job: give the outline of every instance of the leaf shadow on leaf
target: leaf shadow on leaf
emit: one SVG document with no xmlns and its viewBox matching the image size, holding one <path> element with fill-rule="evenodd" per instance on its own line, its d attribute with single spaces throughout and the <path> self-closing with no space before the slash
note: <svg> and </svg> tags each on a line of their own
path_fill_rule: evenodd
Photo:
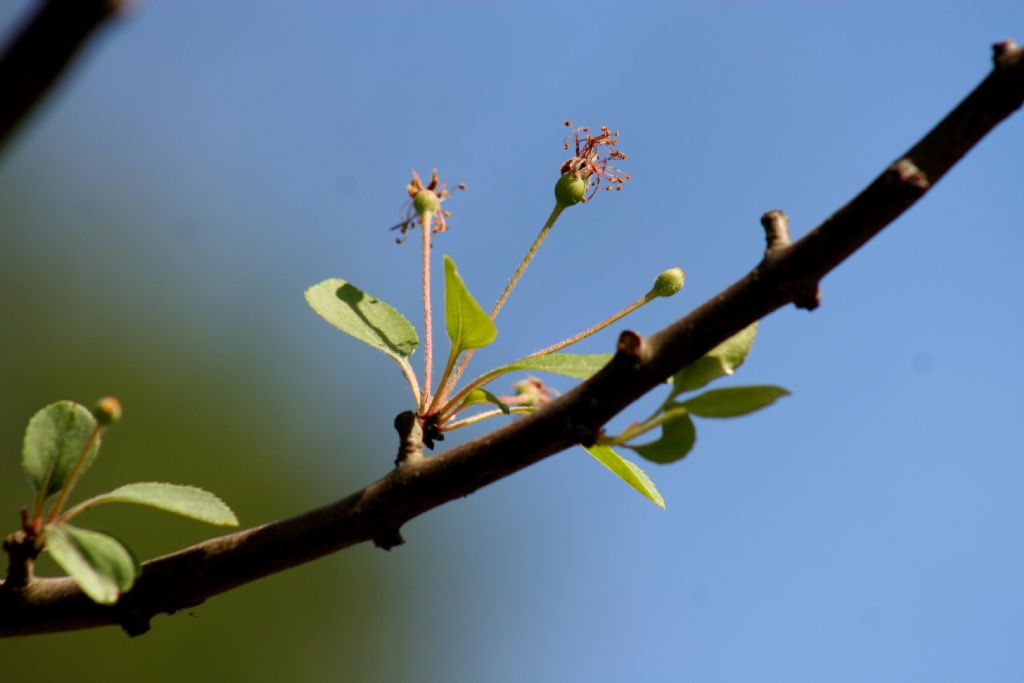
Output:
<svg viewBox="0 0 1024 683">
<path fill-rule="evenodd" d="M 335 295 L 340 301 L 349 306 L 354 313 L 371 329 L 375 332 L 381 343 L 385 345 L 396 357 L 407 357 L 406 353 L 391 342 L 384 330 L 373 324 L 361 308 L 361 304 L 371 306 L 380 301 L 368 296 L 363 292 L 347 282 L 336 290 Z M 361 303 L 366 300 L 365 304 Z"/>
</svg>

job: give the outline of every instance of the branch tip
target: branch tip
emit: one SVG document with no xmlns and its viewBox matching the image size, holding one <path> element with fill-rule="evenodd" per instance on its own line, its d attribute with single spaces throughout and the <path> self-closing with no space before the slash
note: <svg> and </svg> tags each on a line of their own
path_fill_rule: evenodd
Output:
<svg viewBox="0 0 1024 683">
<path fill-rule="evenodd" d="M 996 68 L 1012 65 L 1016 60 L 1021 58 L 1022 49 L 1016 42 L 1011 39 L 1005 39 L 992 45 L 993 55 L 993 63 Z"/>
<path fill-rule="evenodd" d="M 791 242 L 788 217 L 782 210 L 770 210 L 762 215 L 760 223 L 764 227 L 766 240 L 766 252 L 770 253 L 782 248 L 787 247 Z"/>
<path fill-rule="evenodd" d="M 34 579 L 34 562 L 40 551 L 36 548 L 34 536 L 23 529 L 9 534 L 3 541 L 2 546 L 4 551 L 8 556 L 8 568 L 6 578 L 2 585 L 3 590 L 15 590 L 25 588 Z"/>
</svg>

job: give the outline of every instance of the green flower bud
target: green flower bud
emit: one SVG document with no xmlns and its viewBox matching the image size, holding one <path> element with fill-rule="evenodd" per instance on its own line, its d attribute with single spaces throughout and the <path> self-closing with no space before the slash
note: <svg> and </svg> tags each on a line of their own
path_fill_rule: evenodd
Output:
<svg viewBox="0 0 1024 683">
<path fill-rule="evenodd" d="M 682 289 L 685 281 L 685 272 L 680 268 L 677 267 L 666 270 L 659 275 L 649 293 L 650 297 L 669 297 L 674 295 Z"/>
<path fill-rule="evenodd" d="M 440 207 L 440 200 L 438 196 L 434 191 L 427 190 L 418 191 L 413 199 L 413 206 L 416 212 L 421 216 L 427 212 L 431 212 L 435 213 L 439 211 Z"/>
<path fill-rule="evenodd" d="M 119 400 L 114 397 L 105 397 L 98 400 L 94 406 L 92 411 L 94 416 L 99 423 L 104 426 L 110 425 L 120 420 L 122 416 L 122 407 Z"/>
<path fill-rule="evenodd" d="M 555 193 L 556 201 L 566 207 L 575 205 L 583 200 L 588 188 L 588 181 L 576 177 L 571 173 L 566 173 L 560 177 L 555 187 Z"/>
</svg>

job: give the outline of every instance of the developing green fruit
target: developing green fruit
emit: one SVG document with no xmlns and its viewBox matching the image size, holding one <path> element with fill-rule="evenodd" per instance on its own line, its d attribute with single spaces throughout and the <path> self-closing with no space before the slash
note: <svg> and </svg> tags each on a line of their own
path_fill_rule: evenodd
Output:
<svg viewBox="0 0 1024 683">
<path fill-rule="evenodd" d="M 661 273 L 657 278 L 649 294 L 652 297 L 669 297 L 679 292 L 683 286 L 685 281 L 685 272 L 680 268 L 676 267 L 667 270 Z"/>
<path fill-rule="evenodd" d="M 565 173 L 557 182 L 555 188 L 555 193 L 556 201 L 564 206 L 571 206 L 576 204 L 583 200 L 588 188 L 588 181 L 576 177 L 571 173 Z"/>
<path fill-rule="evenodd" d="M 422 190 L 417 192 L 413 199 L 413 205 L 416 212 L 421 216 L 427 212 L 437 213 L 440 208 L 440 199 L 434 191 L 428 190 Z"/>
</svg>

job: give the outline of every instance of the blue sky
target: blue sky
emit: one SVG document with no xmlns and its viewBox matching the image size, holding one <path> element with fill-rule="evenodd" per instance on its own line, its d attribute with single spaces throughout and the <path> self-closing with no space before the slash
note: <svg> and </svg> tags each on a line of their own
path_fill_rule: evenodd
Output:
<svg viewBox="0 0 1024 683">
<path fill-rule="evenodd" d="M 410 171 L 438 167 L 446 179 L 470 186 L 450 201 L 451 227 L 436 243 L 436 254 L 450 254 L 478 299 L 493 301 L 550 210 L 566 120 L 619 130 L 632 180 L 623 191 L 566 212 L 499 320 L 499 339 L 473 362 L 481 370 L 571 335 L 636 298 L 668 266 L 687 270 L 687 287 L 586 342 L 580 351 L 608 352 L 623 327 L 652 333 L 743 275 L 761 256 L 761 213 L 784 208 L 798 237 L 838 208 L 929 129 L 989 72 L 991 42 L 1024 36 L 1024 5 L 1018 2 L 835 2 L 441 3 L 217 2 L 150 0 L 109 29 L 0 160 L 0 183 L 7 198 L 30 192 L 46 198 L 35 230 L 8 216 L 5 227 L 21 263 L 47 263 L 69 283 L 63 297 L 83 338 L 102 342 L 104 315 L 125 327 L 126 354 L 146 354 L 147 332 L 174 323 L 184 353 L 245 355 L 274 395 L 322 448 L 293 457 L 301 476 L 344 494 L 386 471 L 393 448 L 392 417 L 409 406 L 404 382 L 390 360 L 333 331 L 304 306 L 302 291 L 325 277 L 344 277 L 419 321 L 416 241 L 397 247 L 386 227 L 397 221 Z M 645 467 L 668 501 L 659 511 L 578 452 L 567 452 L 407 525 L 407 543 L 380 561 L 399 566 L 414 601 L 390 616 L 420 633 L 405 662 L 438 680 L 947 681 L 1012 681 L 1023 677 L 1024 567 L 1021 359 L 1016 347 L 1024 329 L 1017 260 L 1024 247 L 1024 122 L 1019 114 L 994 132 L 909 212 L 823 282 L 823 306 L 813 313 L 786 309 L 764 321 L 753 354 L 732 383 L 780 383 L 794 394 L 761 414 L 725 423 L 701 422 L 696 450 L 681 464 Z M 297 670 L 311 681 L 343 666 L 347 643 L 318 653 Z M 3 402 L 26 417 L 34 409 L 9 392 Z M 643 402 L 612 423 L 616 428 L 645 415 Z M 101 306 L 90 293 L 98 280 L 108 286 Z M 202 388 L 170 387 L 165 402 Z M 354 430 L 368 447 L 345 448 Z"/>
</svg>

